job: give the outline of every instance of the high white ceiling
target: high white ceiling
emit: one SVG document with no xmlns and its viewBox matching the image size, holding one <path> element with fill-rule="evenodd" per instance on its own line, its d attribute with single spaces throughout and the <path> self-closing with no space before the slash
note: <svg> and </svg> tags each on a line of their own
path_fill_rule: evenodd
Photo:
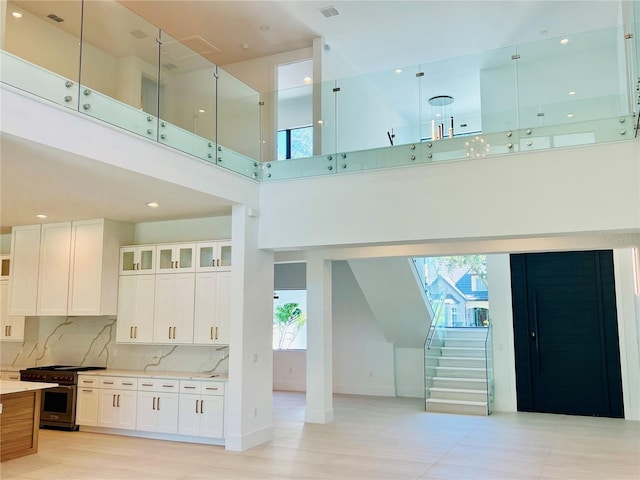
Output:
<svg viewBox="0 0 640 480">
<path fill-rule="evenodd" d="M 141 14 L 173 37 L 204 48 L 203 55 L 220 66 L 250 59 L 312 46 L 313 38 L 322 37 L 332 52 L 336 52 L 361 73 L 378 71 L 493 49 L 500 47 L 617 25 L 619 21 L 620 3 L 614 0 L 592 1 L 499 1 L 485 0 L 463 1 L 450 0 L 401 1 L 284 1 L 120 0 L 130 9 Z M 33 213 L 46 206 L 56 220 L 104 217 L 132 221 L 205 216 L 229 211 L 229 205 L 217 199 L 170 184 L 99 164 L 42 146 L 31 144 L 3 135 L 1 174 L 1 224 L 3 234 L 10 226 L 34 223 Z M 11 2 L 9 8 L 17 6 L 45 18 L 50 12 L 65 17 L 64 28 L 71 32 L 79 14 L 78 3 L 65 0 L 30 0 Z M 94 42 L 104 41 L 114 47 L 116 40 L 110 33 L 117 26 L 99 21 L 106 17 L 99 12 L 118 6 L 111 1 L 88 1 L 85 6 L 103 33 L 93 35 Z M 139 206 L 153 199 L 167 206 L 161 211 L 153 211 Z M 319 9 L 333 5 L 340 15 L 325 18 Z M 135 182 L 137 189 L 126 189 L 121 186 Z M 130 14 L 121 14 L 122 22 L 130 21 Z"/>
</svg>

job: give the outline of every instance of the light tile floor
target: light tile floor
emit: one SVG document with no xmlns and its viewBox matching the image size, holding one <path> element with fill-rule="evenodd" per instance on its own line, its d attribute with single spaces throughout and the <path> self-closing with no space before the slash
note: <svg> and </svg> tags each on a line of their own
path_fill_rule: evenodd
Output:
<svg viewBox="0 0 640 480">
<path fill-rule="evenodd" d="M 153 480 L 238 479 L 350 479 L 495 480 L 640 480 L 640 423 L 614 419 L 521 413 L 496 413 L 488 417 L 478 417 L 425 413 L 421 399 L 369 397 L 335 395 L 334 400 L 335 422 L 327 425 L 304 424 L 304 394 L 276 392 L 274 396 L 274 414 L 275 436 L 273 441 L 245 452 L 228 452 L 218 447 L 79 432 L 40 430 L 40 450 L 38 454 L 2 463 L 0 473 L 1 480 L 26 479 L 68 480 L 119 479 Z"/>
</svg>

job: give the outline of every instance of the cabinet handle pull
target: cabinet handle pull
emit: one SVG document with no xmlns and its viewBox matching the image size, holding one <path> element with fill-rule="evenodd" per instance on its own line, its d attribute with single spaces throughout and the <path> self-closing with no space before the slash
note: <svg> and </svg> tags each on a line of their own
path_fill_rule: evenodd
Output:
<svg viewBox="0 0 640 480">
<path fill-rule="evenodd" d="M 201 414 L 205 413 L 203 411 L 203 407 L 204 401 L 202 400 L 200 400 L 200 412 Z"/>
<path fill-rule="evenodd" d="M 130 382 L 123 382 L 123 385 L 127 386 L 131 386 L 134 384 Z"/>
<path fill-rule="evenodd" d="M 220 259 L 217 259 L 217 267 L 220 267 Z"/>
<path fill-rule="evenodd" d="M 115 383 L 112 381 L 103 381 L 103 384 L 109 385 L 113 385 Z"/>
<path fill-rule="evenodd" d="M 153 404 L 152 409 L 155 410 L 156 410 L 156 398 L 154 395 L 153 400 Z"/>
<path fill-rule="evenodd" d="M 160 397 L 157 397 L 157 410 L 160 410 Z"/>
<path fill-rule="evenodd" d="M 175 267 L 176 269 L 179 268 L 179 261 L 175 261 Z"/>
<path fill-rule="evenodd" d="M 117 406 L 119 409 L 120 405 L 120 394 L 118 394 L 117 397 Z"/>
<path fill-rule="evenodd" d="M 152 387 L 153 385 L 154 384 L 143 383 L 142 386 L 147 387 Z"/>
<path fill-rule="evenodd" d="M 116 405 L 116 396 L 117 395 L 113 394 L 112 405 L 114 408 Z"/>
<path fill-rule="evenodd" d="M 183 386 L 183 388 L 188 389 L 194 389 L 197 387 L 193 386 Z"/>
<path fill-rule="evenodd" d="M 134 329 L 134 338 L 138 339 L 137 338 L 137 326 L 135 326 Z"/>
<path fill-rule="evenodd" d="M 82 389 L 83 392 L 91 393 L 94 391 L 91 389 Z"/>
<path fill-rule="evenodd" d="M 214 340 L 212 339 L 214 339 L 213 334 L 214 327 L 212 326 L 210 329 L 210 339 Z"/>
<path fill-rule="evenodd" d="M 198 410 L 198 408 L 199 400 L 195 400 L 195 412 L 196 414 L 201 413 Z"/>
<path fill-rule="evenodd" d="M 130 338 L 133 338 L 133 326 L 131 326 L 130 329 Z"/>
<path fill-rule="evenodd" d="M 209 390 L 217 391 L 218 389 L 218 387 L 207 387 L 204 389 Z"/>
<path fill-rule="evenodd" d="M 169 331 L 168 329 L 168 338 L 171 339 L 171 331 L 172 327 L 168 327 Z"/>
<path fill-rule="evenodd" d="M 173 339 L 177 338 L 176 337 L 176 328 L 174 325 L 173 330 Z"/>
<path fill-rule="evenodd" d="M 216 325 L 215 330 L 215 338 L 217 341 L 218 337 L 218 328 Z"/>
<path fill-rule="evenodd" d="M 163 384 L 162 387 L 165 388 L 173 388 L 174 386 L 175 385 L 167 384 Z"/>
</svg>

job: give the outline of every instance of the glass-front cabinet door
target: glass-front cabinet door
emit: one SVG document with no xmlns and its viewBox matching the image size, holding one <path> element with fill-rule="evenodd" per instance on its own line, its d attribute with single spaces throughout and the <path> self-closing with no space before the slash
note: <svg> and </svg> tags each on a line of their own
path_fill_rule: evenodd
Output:
<svg viewBox="0 0 640 480">
<path fill-rule="evenodd" d="M 156 273 L 187 272 L 191 272 L 195 271 L 195 244 L 168 244 L 164 245 L 157 245 Z"/>
<path fill-rule="evenodd" d="M 2 255 L 0 258 L 1 267 L 0 274 L 0 278 L 4 279 L 5 278 L 9 278 L 10 272 L 10 256 L 8 255 Z"/>
<path fill-rule="evenodd" d="M 144 245 L 140 246 L 136 246 L 120 247 L 120 266 L 119 271 L 120 275 L 145 274 L 151 274 L 155 273 L 155 261 L 156 249 L 155 245 Z"/>
<path fill-rule="evenodd" d="M 231 270 L 232 262 L 231 264 L 232 242 L 227 240 L 223 241 L 202 242 L 197 244 L 197 248 L 196 271 L 200 272 L 211 271 L 227 271 Z"/>
</svg>

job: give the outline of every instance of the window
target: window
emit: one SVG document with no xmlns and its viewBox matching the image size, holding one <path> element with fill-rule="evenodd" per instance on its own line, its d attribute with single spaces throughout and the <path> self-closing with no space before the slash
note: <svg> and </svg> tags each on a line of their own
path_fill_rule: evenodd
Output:
<svg viewBox="0 0 640 480">
<path fill-rule="evenodd" d="M 472 285 L 472 291 L 477 292 L 483 291 L 487 291 L 488 289 L 485 281 L 480 276 L 476 275 L 475 275 L 471 277 Z"/>
<path fill-rule="evenodd" d="M 274 292 L 273 335 L 273 350 L 300 349 L 306 349 L 306 290 L 280 290 Z"/>
<path fill-rule="evenodd" d="M 282 130 L 278 131 L 277 138 L 277 148 L 278 160 L 309 157 L 313 156 L 313 127 L 310 125 L 302 127 Z"/>
</svg>

